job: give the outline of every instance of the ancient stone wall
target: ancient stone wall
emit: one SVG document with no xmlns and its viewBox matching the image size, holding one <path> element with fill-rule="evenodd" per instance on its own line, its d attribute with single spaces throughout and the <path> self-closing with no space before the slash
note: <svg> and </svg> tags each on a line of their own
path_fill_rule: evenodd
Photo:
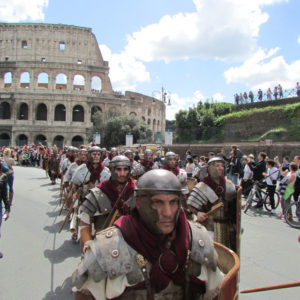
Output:
<svg viewBox="0 0 300 300">
<path fill-rule="evenodd" d="M 265 142 L 256 143 L 232 143 L 198 144 L 176 144 L 169 146 L 165 145 L 163 150 L 167 151 L 169 150 L 179 154 L 182 160 L 185 158 L 185 154 L 187 150 L 191 150 L 192 154 L 200 156 L 208 156 L 208 152 L 213 152 L 217 155 L 223 148 L 228 157 L 231 149 L 231 145 L 236 144 L 243 154 L 247 155 L 252 154 L 257 157 L 260 152 L 264 152 L 272 159 L 278 155 L 281 160 L 283 156 L 288 156 L 292 160 L 294 156 L 300 155 L 300 142 L 279 142 L 268 144 Z"/>
<path fill-rule="evenodd" d="M 132 92 L 127 92 L 123 95 L 113 91 L 109 76 L 109 67 L 108 62 L 103 60 L 96 38 L 90 28 L 86 28 L 59 24 L 46 24 L 24 23 L 20 24 L 0 23 L 0 144 L 21 145 L 48 141 L 50 145 L 55 144 L 59 146 L 71 144 L 76 145 L 87 142 L 87 129 L 92 126 L 91 116 L 96 110 L 104 111 L 113 107 L 127 114 L 134 114 L 146 123 L 153 131 L 165 132 L 165 106 L 163 102 L 148 96 Z"/>
</svg>

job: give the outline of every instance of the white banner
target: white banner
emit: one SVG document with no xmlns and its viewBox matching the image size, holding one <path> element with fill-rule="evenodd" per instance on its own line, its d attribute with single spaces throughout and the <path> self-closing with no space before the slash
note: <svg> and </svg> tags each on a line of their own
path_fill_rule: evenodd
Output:
<svg viewBox="0 0 300 300">
<path fill-rule="evenodd" d="M 132 147 L 133 143 L 133 135 L 128 135 L 130 134 L 126 135 L 126 147 Z"/>
<path fill-rule="evenodd" d="M 165 144 L 168 145 L 172 145 L 173 141 L 173 132 L 168 131 L 166 132 L 165 133 Z"/>
<path fill-rule="evenodd" d="M 94 143 L 94 144 L 99 145 L 100 145 L 101 141 L 101 137 L 100 133 L 97 133 L 97 131 L 94 135 L 93 139 Z"/>
</svg>

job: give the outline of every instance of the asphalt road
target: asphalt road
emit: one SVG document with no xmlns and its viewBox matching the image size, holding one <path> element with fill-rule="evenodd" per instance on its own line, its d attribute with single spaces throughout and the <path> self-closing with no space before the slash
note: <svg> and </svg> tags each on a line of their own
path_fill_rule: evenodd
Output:
<svg viewBox="0 0 300 300">
<path fill-rule="evenodd" d="M 65 216 L 58 216 L 59 206 L 59 186 L 50 184 L 43 170 L 35 168 L 15 167 L 15 196 L 10 219 L 2 224 L 2 237 L 0 241 L 0 249 L 4 255 L 0 262 L 0 300 L 66 300 L 73 299 L 71 291 L 71 274 L 80 260 L 80 253 L 78 244 L 74 244 L 70 239 L 70 235 L 65 228 L 60 235 L 58 230 Z M 251 210 L 246 215 L 242 213 L 242 226 L 244 230 L 242 237 L 241 257 L 240 290 L 285 283 L 300 281 L 300 244 L 297 240 L 300 231 L 292 228 L 268 213 Z M 300 287 L 281 290 L 239 295 L 241 300 L 261 299 L 284 300 L 300 300 Z"/>
</svg>

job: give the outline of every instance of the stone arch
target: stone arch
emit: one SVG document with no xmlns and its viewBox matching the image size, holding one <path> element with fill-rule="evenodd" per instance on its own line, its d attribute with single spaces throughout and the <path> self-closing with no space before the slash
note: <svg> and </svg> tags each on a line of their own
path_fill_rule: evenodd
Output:
<svg viewBox="0 0 300 300">
<path fill-rule="evenodd" d="M 62 104 L 57 104 L 55 108 L 54 121 L 66 121 L 66 109 L 64 105 Z"/>
<path fill-rule="evenodd" d="M 12 84 L 12 73 L 10 72 L 6 72 L 4 75 L 3 79 L 4 81 L 4 88 L 11 88 Z"/>
<path fill-rule="evenodd" d="M 152 124 L 153 122 L 153 132 L 157 131 L 156 130 L 156 121 L 154 118 Z"/>
<path fill-rule="evenodd" d="M 75 135 L 72 139 L 72 146 L 78 147 L 84 143 L 84 141 L 82 137 L 78 135 L 76 137 Z"/>
<path fill-rule="evenodd" d="M 42 72 L 38 74 L 37 81 L 37 86 L 43 88 L 48 88 L 49 80 L 49 76 L 46 72 Z"/>
<path fill-rule="evenodd" d="M 130 112 L 130 114 L 128 115 L 133 116 L 137 116 L 136 112 Z"/>
<path fill-rule="evenodd" d="M 28 137 L 24 134 L 19 134 L 16 139 L 16 145 L 19 146 L 23 146 L 27 144 L 28 144 Z"/>
<path fill-rule="evenodd" d="M 67 88 L 67 77 L 64 73 L 60 73 L 56 75 L 56 83 L 55 88 L 61 90 L 66 90 Z"/>
<path fill-rule="evenodd" d="M 148 116 L 152 115 L 151 114 L 151 108 L 148 108 Z"/>
<path fill-rule="evenodd" d="M 40 105 L 39 103 L 36 109 L 36 120 L 45 121 L 47 121 L 47 107 L 44 103 L 40 103 Z"/>
<path fill-rule="evenodd" d="M 142 120 L 145 124 L 146 122 L 146 121 L 145 117 L 142 117 Z"/>
<path fill-rule="evenodd" d="M 85 80 L 84 76 L 80 74 L 76 74 L 74 77 L 73 82 L 73 90 L 80 91 L 85 89 Z"/>
<path fill-rule="evenodd" d="M 11 145 L 10 144 L 10 136 L 6 133 L 1 133 L 0 136 L 0 147 L 7 146 Z"/>
<path fill-rule="evenodd" d="M 100 111 L 102 114 L 102 110 L 101 107 L 97 106 L 93 106 L 91 110 L 91 122 L 93 122 L 93 116 L 96 112 Z"/>
<path fill-rule="evenodd" d="M 34 140 L 35 145 L 40 145 L 38 144 L 46 145 L 47 139 L 43 134 L 40 134 L 35 137 L 35 142 Z"/>
<path fill-rule="evenodd" d="M 29 112 L 28 104 L 23 102 L 21 104 L 20 102 L 18 113 L 17 119 L 20 120 L 28 120 L 28 110 Z"/>
<path fill-rule="evenodd" d="M 58 135 L 54 137 L 53 141 L 53 145 L 56 145 L 58 149 L 63 149 L 64 141 L 64 137 L 60 135 Z"/>
<path fill-rule="evenodd" d="M 11 117 L 11 110 L 10 105 L 9 103 L 5 101 L 6 102 L 1 102 L 0 105 L 0 119 L 10 119 Z"/>
<path fill-rule="evenodd" d="M 91 79 L 91 91 L 94 92 L 100 92 L 102 88 L 102 82 L 100 77 L 98 76 L 93 76 Z"/>
<path fill-rule="evenodd" d="M 147 123 L 150 127 L 151 123 L 151 121 L 152 120 L 148 119 Z"/>
<path fill-rule="evenodd" d="M 30 73 L 26 71 L 24 73 L 23 71 L 20 75 L 20 85 L 18 85 L 22 88 L 29 88 L 30 86 Z"/>
<path fill-rule="evenodd" d="M 84 109 L 81 105 L 77 105 L 73 107 L 72 117 L 72 121 L 75 122 L 84 122 Z"/>
</svg>

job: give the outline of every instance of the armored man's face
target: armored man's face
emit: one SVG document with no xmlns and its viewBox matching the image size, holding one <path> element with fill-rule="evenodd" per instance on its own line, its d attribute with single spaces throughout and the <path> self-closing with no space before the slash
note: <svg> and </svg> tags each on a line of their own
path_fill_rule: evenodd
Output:
<svg viewBox="0 0 300 300">
<path fill-rule="evenodd" d="M 220 161 L 217 161 L 210 164 L 208 169 L 209 171 L 210 176 L 213 178 L 220 178 L 224 176 L 224 163 Z"/>
<path fill-rule="evenodd" d="M 152 207 L 157 213 L 158 217 L 158 221 L 156 222 L 156 226 L 157 226 L 160 232 L 166 235 L 171 233 L 174 229 L 176 224 L 176 218 L 179 207 L 179 198 L 177 195 L 171 194 L 159 194 L 151 197 Z"/>
<path fill-rule="evenodd" d="M 91 157 L 94 164 L 99 163 L 100 163 L 101 153 L 102 152 L 94 151 L 92 152 L 91 153 Z"/>
</svg>

